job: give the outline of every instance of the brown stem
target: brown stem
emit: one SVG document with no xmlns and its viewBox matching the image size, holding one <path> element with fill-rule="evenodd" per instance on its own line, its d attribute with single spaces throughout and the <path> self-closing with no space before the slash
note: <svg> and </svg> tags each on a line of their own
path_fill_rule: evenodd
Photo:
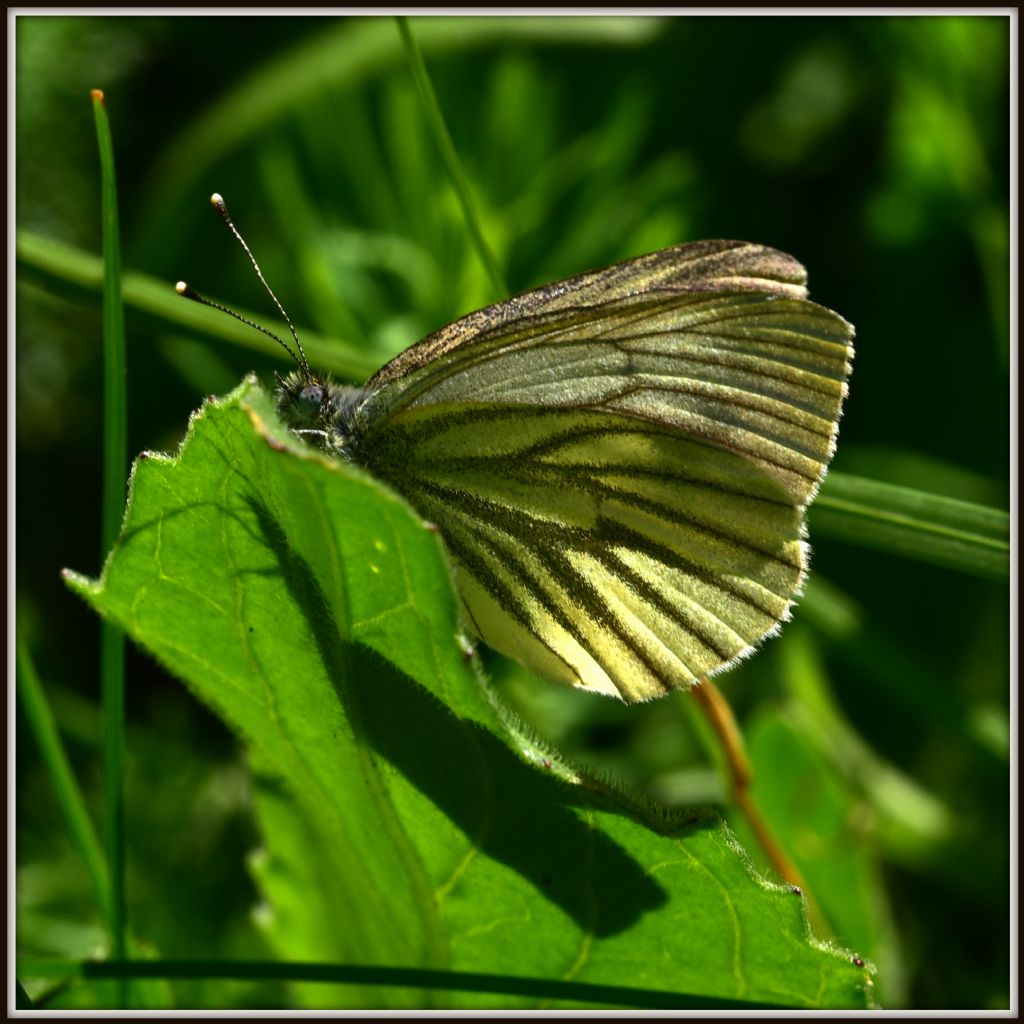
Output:
<svg viewBox="0 0 1024 1024">
<path fill-rule="evenodd" d="M 725 755 L 731 781 L 733 801 L 746 819 L 773 868 L 786 882 L 807 893 L 806 884 L 800 872 L 777 841 L 753 800 L 750 790 L 752 782 L 752 767 L 745 751 L 741 733 L 730 706 L 722 693 L 710 679 L 705 679 L 690 691 L 718 737 Z M 824 919 L 808 893 L 808 905 L 812 918 L 819 927 L 826 927 Z"/>
</svg>

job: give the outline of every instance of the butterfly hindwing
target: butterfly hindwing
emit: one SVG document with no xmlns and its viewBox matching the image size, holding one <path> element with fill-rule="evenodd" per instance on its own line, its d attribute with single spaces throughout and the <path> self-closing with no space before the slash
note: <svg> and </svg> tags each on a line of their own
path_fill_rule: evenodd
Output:
<svg viewBox="0 0 1024 1024">
<path fill-rule="evenodd" d="M 741 656 L 784 617 L 805 571 L 801 517 L 785 490 L 752 461 L 713 444 L 628 416 L 580 410 L 492 404 L 417 408 L 390 418 L 374 430 L 370 470 L 398 489 L 423 516 L 438 525 L 455 565 L 456 581 L 471 625 L 485 641 L 550 678 L 632 700 L 647 699 L 690 684 Z"/>
</svg>

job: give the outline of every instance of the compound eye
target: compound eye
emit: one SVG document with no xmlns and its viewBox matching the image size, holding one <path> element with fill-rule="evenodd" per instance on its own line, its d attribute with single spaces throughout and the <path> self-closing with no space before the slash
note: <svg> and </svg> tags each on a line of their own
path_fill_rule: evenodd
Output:
<svg viewBox="0 0 1024 1024">
<path fill-rule="evenodd" d="M 311 419 L 316 416 L 323 402 L 324 396 L 324 388 L 316 383 L 302 389 L 296 400 L 297 411 L 305 418 Z"/>
</svg>

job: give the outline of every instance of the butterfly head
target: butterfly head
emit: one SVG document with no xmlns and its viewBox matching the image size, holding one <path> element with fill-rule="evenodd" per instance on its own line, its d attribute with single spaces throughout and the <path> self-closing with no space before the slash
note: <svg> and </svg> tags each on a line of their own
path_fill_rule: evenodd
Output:
<svg viewBox="0 0 1024 1024">
<path fill-rule="evenodd" d="M 352 458 L 358 436 L 358 410 L 365 396 L 364 389 L 341 385 L 326 377 L 319 377 L 302 368 L 283 377 L 276 375 L 275 397 L 279 413 L 286 424 L 293 432 L 312 445 L 341 457 Z"/>
<path fill-rule="evenodd" d="M 322 415 L 328 388 L 315 377 L 302 373 L 294 372 L 283 378 L 277 375 L 276 395 L 279 409 L 293 429 L 311 428 L 316 426 Z"/>
</svg>

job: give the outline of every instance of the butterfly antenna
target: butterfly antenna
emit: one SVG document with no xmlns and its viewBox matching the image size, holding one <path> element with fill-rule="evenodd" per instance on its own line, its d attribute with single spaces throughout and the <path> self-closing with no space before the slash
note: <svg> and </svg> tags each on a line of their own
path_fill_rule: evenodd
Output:
<svg viewBox="0 0 1024 1024">
<path fill-rule="evenodd" d="M 220 194 L 215 193 L 210 197 L 210 202 L 220 215 L 247 255 L 259 279 L 287 324 L 299 354 L 296 359 L 308 380 L 312 375 L 295 328 L 279 300 L 265 279 L 259 266 L 247 244 L 235 225 Z M 285 344 L 286 349 L 291 352 L 290 348 Z"/>
<path fill-rule="evenodd" d="M 304 358 L 300 360 L 292 350 L 290 346 L 277 335 L 263 326 L 225 306 L 203 296 L 184 281 L 178 281 L 175 287 L 176 292 L 180 295 L 198 303 L 218 310 L 263 333 L 278 342 L 300 366 L 309 378 L 309 370 Z"/>
</svg>

